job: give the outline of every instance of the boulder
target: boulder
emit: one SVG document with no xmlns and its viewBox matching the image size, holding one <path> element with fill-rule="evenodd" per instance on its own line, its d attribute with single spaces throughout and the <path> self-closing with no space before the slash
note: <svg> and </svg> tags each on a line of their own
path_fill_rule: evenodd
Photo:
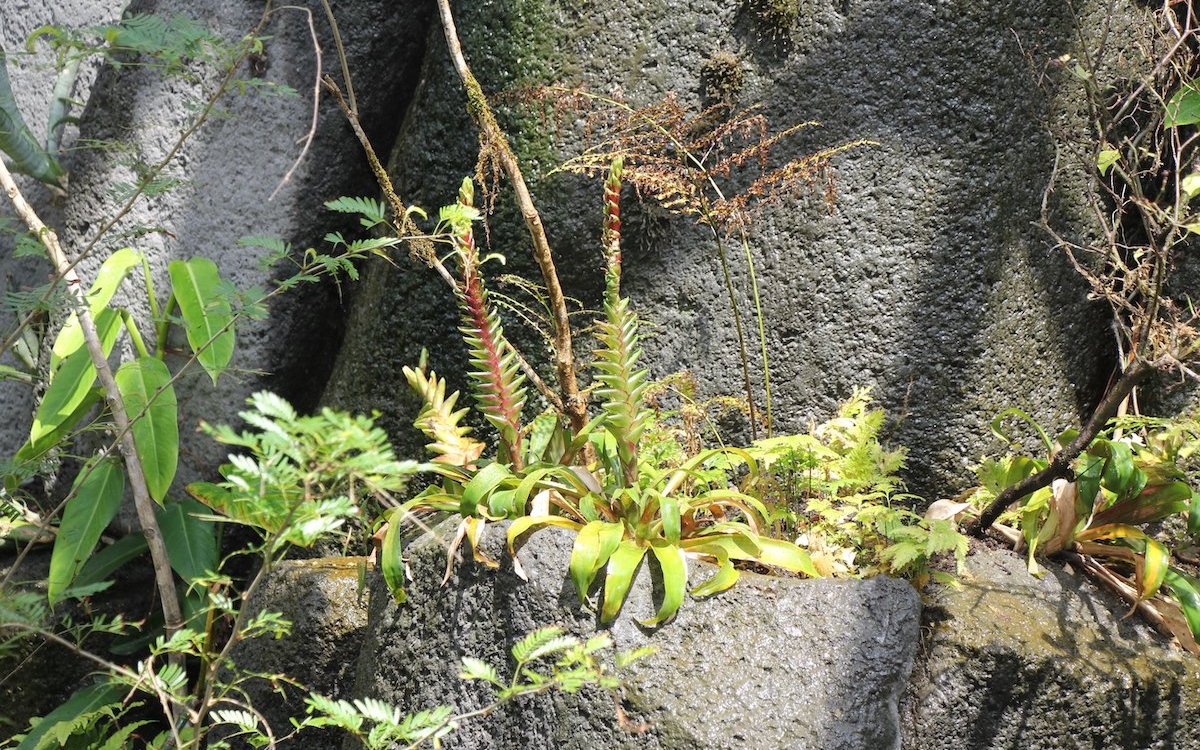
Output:
<svg viewBox="0 0 1200 750">
<path fill-rule="evenodd" d="M 1189 750 L 1200 747 L 1200 670 L 1196 658 L 1168 645 L 1136 617 L 1124 618 L 1127 606 L 1061 566 L 1048 565 L 1041 579 L 1031 576 L 1019 555 L 986 549 L 969 558 L 970 573 L 957 589 L 941 589 L 927 601 L 925 639 L 902 710 L 905 750 L 997 750 L 1004 747 L 1037 750 L 1127 748 Z"/>
<path fill-rule="evenodd" d="M 377 577 L 372 589 L 369 635 L 359 662 L 354 696 L 375 696 L 411 711 L 447 703 L 464 712 L 489 703 L 490 691 L 458 679 L 460 657 L 475 655 L 508 670 L 507 651 L 518 638 L 539 627 L 555 623 L 582 637 L 606 629 L 620 651 L 652 645 L 657 651 L 628 668 L 619 708 L 606 692 L 592 691 L 520 699 L 482 720 L 469 722 L 447 740 L 447 747 L 493 750 L 508 748 L 675 748 L 679 750 L 788 747 L 821 750 L 898 748 L 900 742 L 897 706 L 915 653 L 921 602 L 907 583 L 891 579 L 814 581 L 745 574 L 734 588 L 703 601 L 687 600 L 676 618 L 653 631 L 638 624 L 654 612 L 657 599 L 649 563 L 644 563 L 621 614 L 609 627 L 601 628 L 590 606 L 581 607 L 566 572 L 574 535 L 554 528 L 533 533 L 518 553 L 528 581 L 516 575 L 503 550 L 502 526 L 490 526 L 484 536 L 484 549 L 503 564 L 498 572 L 468 561 L 456 566 L 446 587 L 440 585 L 446 557 L 442 539 L 428 538 L 412 546 L 407 556 L 412 579 L 408 602 L 397 606 Z"/>
<path fill-rule="evenodd" d="M 239 669 L 251 672 L 282 674 L 298 681 L 303 688 L 285 684 L 274 686 L 262 681 L 253 681 L 246 686 L 250 703 L 264 716 L 278 737 L 291 731 L 290 719 L 305 716 L 304 701 L 310 691 L 329 696 L 346 697 L 353 683 L 355 666 L 365 638 L 368 612 L 366 591 L 360 586 L 360 572 L 367 564 L 366 558 L 320 558 L 285 561 L 273 570 L 248 606 L 251 615 L 265 611 L 278 613 L 291 624 L 291 634 L 282 639 L 259 638 L 243 641 L 235 647 L 231 657 Z M 335 730 L 306 730 L 299 741 L 303 747 L 312 750 L 341 747 L 342 737 Z"/>
</svg>

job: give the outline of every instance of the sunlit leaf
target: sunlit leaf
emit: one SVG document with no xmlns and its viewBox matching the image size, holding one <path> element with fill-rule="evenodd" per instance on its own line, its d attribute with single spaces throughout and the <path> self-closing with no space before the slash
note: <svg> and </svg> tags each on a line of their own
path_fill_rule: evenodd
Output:
<svg viewBox="0 0 1200 750">
<path fill-rule="evenodd" d="M 673 543 L 661 540 L 654 540 L 651 544 L 651 550 L 659 565 L 662 577 L 663 598 L 655 617 L 642 622 L 647 626 L 656 626 L 673 617 L 681 605 L 685 594 L 688 575 L 685 559 L 681 549 Z"/>
<path fill-rule="evenodd" d="M 569 571 L 581 602 L 585 601 L 589 589 L 597 573 L 608 561 L 619 545 L 623 535 L 623 526 L 619 523 L 610 523 L 598 520 L 587 523 L 577 534 L 573 547 L 569 565 Z"/>
<path fill-rule="evenodd" d="M 114 376 L 131 423 L 131 428 L 148 489 L 153 499 L 161 504 L 164 500 L 177 471 L 179 442 L 177 404 L 169 370 L 161 360 L 151 357 L 143 357 L 124 363 Z"/>
<path fill-rule="evenodd" d="M 106 308 L 129 271 L 138 266 L 142 261 L 142 255 L 130 248 L 123 248 L 112 253 L 103 263 L 97 273 L 96 278 L 86 295 L 86 302 L 94 319 Z M 84 347 L 84 339 L 80 323 L 75 313 L 71 313 L 55 340 L 52 350 L 50 363 L 52 371 L 57 369 L 63 359 Z"/>
<path fill-rule="evenodd" d="M 1164 127 L 1176 127 L 1200 122 L 1200 80 L 1194 80 L 1184 84 L 1171 98 L 1166 105 Z"/>
<path fill-rule="evenodd" d="M 227 295 L 227 287 L 221 278 L 216 264 L 208 258 L 198 257 L 183 261 L 178 260 L 170 262 L 168 269 L 174 295 L 184 322 L 188 341 L 199 362 L 215 384 L 220 374 L 228 367 L 233 355 L 236 337 L 233 322 L 232 307 Z"/>
<path fill-rule="evenodd" d="M 623 540 L 608 562 L 606 570 L 601 617 L 601 622 L 609 622 L 618 614 L 631 586 L 634 575 L 646 551 L 645 547 L 633 540 Z"/>
</svg>

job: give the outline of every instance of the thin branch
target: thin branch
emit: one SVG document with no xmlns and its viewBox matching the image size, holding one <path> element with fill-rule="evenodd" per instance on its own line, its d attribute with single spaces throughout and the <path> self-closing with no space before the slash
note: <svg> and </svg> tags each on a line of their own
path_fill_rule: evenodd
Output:
<svg viewBox="0 0 1200 750">
<path fill-rule="evenodd" d="M 480 86 L 465 60 L 448 0 L 437 0 L 440 18 L 451 59 L 467 93 L 469 112 L 481 132 L 487 147 L 493 150 L 510 181 L 533 244 L 533 254 L 542 274 L 554 325 L 554 347 L 556 376 L 568 417 L 575 432 L 582 430 L 587 422 L 587 395 L 579 390 L 575 368 L 572 335 L 566 303 L 546 234 L 515 154 L 497 121 Z"/>
<path fill-rule="evenodd" d="M 322 73 L 322 53 L 314 23 L 313 15 L 310 9 L 298 6 L 289 6 L 278 7 L 279 10 L 288 9 L 300 11 L 306 15 L 315 58 L 316 69 L 313 86 L 313 100 L 310 126 L 305 136 L 300 139 L 303 143 L 301 151 L 291 166 L 269 196 L 268 202 L 273 201 L 277 194 L 290 180 L 309 151 L 316 134 L 318 122 Z"/>
</svg>

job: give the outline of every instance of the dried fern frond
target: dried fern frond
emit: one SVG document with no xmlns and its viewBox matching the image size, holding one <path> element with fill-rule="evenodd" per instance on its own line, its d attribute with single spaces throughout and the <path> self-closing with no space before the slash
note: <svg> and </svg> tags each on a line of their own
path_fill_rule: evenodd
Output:
<svg viewBox="0 0 1200 750">
<path fill-rule="evenodd" d="M 403 373 L 411 388 L 423 401 L 423 407 L 413 425 L 433 441 L 425 446 L 435 456 L 431 461 L 457 466 L 468 466 L 477 461 L 484 449 L 484 444 L 468 436 L 471 431 L 469 427 L 460 426 L 460 420 L 469 412 L 466 408 L 454 410 L 459 395 L 456 391 L 446 398 L 446 382 L 431 371 L 427 376 L 423 365 L 419 368 L 403 367 Z"/>
</svg>

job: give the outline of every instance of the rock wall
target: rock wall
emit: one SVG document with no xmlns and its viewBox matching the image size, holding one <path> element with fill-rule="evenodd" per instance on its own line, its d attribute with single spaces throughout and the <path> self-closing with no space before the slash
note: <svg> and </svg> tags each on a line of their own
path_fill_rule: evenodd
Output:
<svg viewBox="0 0 1200 750">
<path fill-rule="evenodd" d="M 817 195 L 786 199 L 761 209 L 749 234 L 762 291 L 773 370 L 775 417 L 784 430 L 827 415 L 855 386 L 871 385 L 895 421 L 893 439 L 909 447 L 912 488 L 936 497 L 965 484 L 970 461 L 987 445 L 989 420 L 1004 407 L 1019 406 L 1049 425 L 1069 425 L 1097 397 L 1110 371 L 1104 309 L 1087 301 L 1084 287 L 1036 224 L 1055 155 L 1046 127 L 1080 128 L 1071 98 L 1046 95 L 1038 81 L 1064 82 L 1049 63 L 1078 45 L 1077 21 L 1065 3 L 874 0 L 739 3 L 704 0 L 584 5 L 538 0 L 503 3 L 462 2 L 455 6 L 466 53 L 486 91 L 496 93 L 503 121 L 526 162 L 567 290 L 591 310 L 599 306 L 599 181 L 546 173 L 557 157 L 570 156 L 588 141 L 567 122 L 556 127 L 512 102 L 514 91 L 541 84 L 580 84 L 599 94 L 621 94 L 638 107 L 674 94 L 697 111 L 712 88 L 712 59 L 732 55 L 742 76 L 738 104 L 759 106 L 776 129 L 811 118 L 824 124 L 783 143 L 777 156 L 786 158 L 860 137 L 874 141 L 834 160 L 838 201 L 831 214 Z M 689 368 L 708 394 L 740 394 L 739 358 L 715 247 L 691 218 L 626 206 L 626 289 L 652 332 L 645 351 L 656 377 Z M 396 390 L 394 371 L 430 345 L 435 367 L 451 375 L 464 366 L 461 352 L 444 342 L 456 319 L 447 294 L 429 271 L 378 264 L 365 279 L 326 399 L 336 405 L 380 409 L 398 432 L 410 422 L 415 406 Z M 429 209 L 450 201 L 462 176 L 472 173 L 476 150 L 462 92 L 434 31 L 419 86 L 391 162 L 402 195 Z M 528 243 L 503 192 L 490 231 L 491 248 L 508 256 L 510 270 L 528 274 Z M 1078 177 L 1062 173 L 1049 209 L 1074 230 L 1085 231 Z M 776 28 L 759 16 L 762 6 L 794 7 L 796 18 Z M 750 312 L 746 272 L 734 246 L 732 263 L 743 312 Z M 1085 16 L 1081 33 L 1087 38 L 1099 26 Z M 525 338 L 536 358 L 543 349 L 535 336 Z"/>
<path fill-rule="evenodd" d="M 222 100 L 210 121 L 185 143 L 167 173 L 181 182 L 174 190 L 139 201 L 98 245 L 96 255 L 80 264 L 81 275 L 88 280 L 108 251 L 131 244 L 149 257 L 161 302 L 170 260 L 202 255 L 216 260 L 223 276 L 241 290 L 270 288 L 272 280 L 290 274 L 288 267 L 261 268 L 261 251 L 239 246 L 239 238 L 252 235 L 278 237 L 298 248 L 320 247 L 327 231 L 352 230 L 356 224 L 323 209 L 323 202 L 344 194 L 373 194 L 375 185 L 353 134 L 328 96 L 323 97 L 315 137 L 293 178 L 270 197 L 302 150 L 302 141 L 310 127 L 317 61 L 305 12 L 280 7 L 266 20 L 264 53 L 254 61 L 255 75 L 296 90 L 295 96 L 235 93 Z M 70 250 L 80 249 L 119 208 L 113 185 L 133 179 L 130 160 L 153 163 L 165 155 L 217 84 L 216 69 L 200 67 L 196 76 L 167 78 L 138 66 L 104 67 L 85 77 L 75 96 L 87 101 L 70 142 L 105 146 L 78 148 L 67 161 L 72 186 L 64 203 L 55 206 L 37 187 L 30 189 Z M 327 377 L 343 330 L 341 291 L 331 283 L 302 287 L 271 302 L 268 320 L 240 320 L 234 367 L 215 389 L 199 367 L 186 372 L 178 385 L 182 440 L 180 482 L 211 477 L 226 450 L 194 430 L 199 420 L 235 422 L 249 392 L 270 386 L 305 408 L 313 406 Z M 424 4 L 360 0 L 333 3 L 360 91 L 357 99 L 366 131 L 384 144 L 395 136 L 422 57 L 427 13 Z M 130 4 L 83 0 L 56 9 L 45 3 L 7 3 L 0 15 L 6 50 L 18 49 L 31 29 L 50 22 L 76 27 L 116 20 L 122 14 L 190 15 L 227 40 L 239 40 L 261 20 L 264 5 L 236 0 L 138 0 Z M 53 76 L 45 58 L 10 60 L 11 76 L 35 133 L 41 131 Z M 27 387 L 1 383 L 0 445 L 13 452 L 27 436 L 33 409 Z M 24 288 L 43 283 L 49 269 L 43 264 L 10 261 L 10 237 L 0 236 L 10 288 Z M 332 40 L 319 3 L 310 3 L 327 73 L 336 64 Z M 141 283 L 126 282 L 123 299 L 144 324 L 148 314 Z M 172 354 L 167 364 L 177 370 L 184 358 Z"/>
</svg>

